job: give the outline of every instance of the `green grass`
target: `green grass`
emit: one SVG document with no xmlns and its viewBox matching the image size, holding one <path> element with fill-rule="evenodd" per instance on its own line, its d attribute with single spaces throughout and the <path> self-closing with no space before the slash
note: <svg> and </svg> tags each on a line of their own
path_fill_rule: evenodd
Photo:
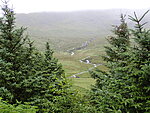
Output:
<svg viewBox="0 0 150 113">
<path fill-rule="evenodd" d="M 71 78 L 71 81 L 73 85 L 72 88 L 77 91 L 80 93 L 78 94 L 83 94 L 81 95 L 87 94 L 90 90 L 93 84 L 94 85 L 95 84 L 95 80 L 92 78 Z"/>
<path fill-rule="evenodd" d="M 84 49 L 75 51 L 75 53 L 72 57 L 70 53 L 66 52 L 67 49 L 64 52 L 64 48 L 66 48 L 69 46 L 63 48 L 62 51 L 55 50 L 54 55 L 54 57 L 56 57 L 62 65 L 64 70 L 65 70 L 66 77 L 69 77 L 75 74 L 86 71 L 88 71 L 90 67 L 91 68 L 94 66 L 90 64 L 81 63 L 80 60 L 81 60 L 89 56 L 90 56 L 92 63 L 96 63 L 97 64 L 102 63 L 102 64 L 106 63 L 102 60 L 101 56 L 105 54 L 104 51 L 104 45 L 106 45 L 107 44 L 105 38 L 96 38 Z M 90 76 L 89 72 L 87 72 L 79 75 L 76 75 L 80 77 L 81 78 L 76 78 L 72 79 L 73 87 L 73 88 L 77 90 L 82 94 L 84 94 L 91 88 L 89 87 L 95 83 L 95 80 L 91 78 L 91 74 Z M 78 45 L 69 42 L 68 44 L 70 45 L 73 44 L 72 47 L 72 48 L 81 46 L 82 43 L 86 41 L 84 40 L 82 40 L 76 39 L 76 43 L 78 43 Z M 44 45 L 39 41 L 40 39 L 40 38 L 36 40 L 37 42 L 35 43 L 39 46 L 37 47 L 43 48 L 40 46 Z M 105 66 L 103 65 L 99 66 L 96 68 L 103 70 L 107 70 Z M 63 42 L 66 44 L 67 44 L 67 42 Z M 61 44 L 64 46 L 66 45 Z M 53 45 L 50 46 L 54 47 Z M 58 44 L 59 46 L 59 43 Z"/>
<path fill-rule="evenodd" d="M 56 58 L 58 58 L 60 63 L 62 64 L 66 74 L 66 76 L 70 76 L 77 73 L 87 70 L 92 66 L 90 65 L 89 65 L 82 63 L 78 60 L 80 60 L 80 57 L 76 56 L 77 55 L 72 56 L 68 53 L 64 52 L 63 54 L 63 52 L 60 52 L 55 54 L 56 56 Z"/>
<path fill-rule="evenodd" d="M 72 78 L 72 79 L 74 86 L 80 87 L 85 89 L 88 90 L 91 88 L 91 85 L 94 85 L 95 81 L 93 78 Z"/>
<path fill-rule="evenodd" d="M 77 73 L 81 72 L 86 71 L 90 68 L 94 66 L 90 64 L 81 63 L 80 60 L 86 58 L 88 56 L 90 56 L 92 58 L 92 62 L 95 63 L 104 63 L 100 55 L 96 55 L 99 54 L 101 54 L 102 56 L 103 52 L 104 51 L 97 49 L 84 49 L 86 50 L 82 50 L 75 52 L 75 55 L 71 56 L 69 53 L 65 52 L 59 52 L 55 53 L 55 57 L 59 59 L 59 61 L 63 66 L 63 67 L 65 70 L 66 75 L 69 76 L 70 76 Z"/>
<path fill-rule="evenodd" d="M 80 63 L 82 62 L 78 61 L 88 56 L 90 56 L 92 58 L 92 62 L 95 63 L 104 63 L 102 64 L 106 63 L 102 60 L 101 55 L 104 55 L 104 48 L 101 46 L 98 47 L 100 48 L 89 48 L 81 50 L 76 51 L 74 55 L 72 56 L 71 57 L 70 53 L 64 52 L 57 52 L 55 53 L 55 57 L 58 58 L 60 63 L 62 64 L 65 71 L 67 77 L 68 77 L 74 74 L 86 71 L 88 71 L 88 69 L 93 67 L 94 66 L 90 64 Z M 93 79 L 89 73 L 90 72 L 88 72 L 78 75 L 77 76 L 81 78 L 71 78 L 72 84 L 73 84 L 73 88 L 79 91 L 79 93 L 83 94 L 87 94 L 85 93 L 92 87 L 90 86 L 95 84 L 95 80 Z M 103 70 L 107 70 L 107 68 L 103 65 L 101 65 L 96 68 Z"/>
</svg>

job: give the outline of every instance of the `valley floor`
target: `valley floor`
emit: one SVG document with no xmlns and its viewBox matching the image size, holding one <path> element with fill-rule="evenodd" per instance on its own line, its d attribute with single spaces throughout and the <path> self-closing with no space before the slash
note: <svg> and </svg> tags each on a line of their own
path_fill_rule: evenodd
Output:
<svg viewBox="0 0 150 113">
<path fill-rule="evenodd" d="M 80 93 L 84 93 L 90 89 L 92 84 L 93 86 L 95 82 L 95 80 L 90 76 L 89 71 L 93 70 L 97 68 L 100 69 L 104 70 L 107 68 L 103 65 L 104 63 L 104 62 L 101 57 L 104 54 L 103 49 L 104 48 L 95 48 L 93 49 L 84 49 L 76 51 L 75 52 L 73 55 L 67 52 L 60 52 L 55 53 L 55 55 L 59 60 L 61 64 L 62 64 L 65 71 L 67 77 L 71 79 L 73 86 L 75 89 L 79 90 Z"/>
</svg>

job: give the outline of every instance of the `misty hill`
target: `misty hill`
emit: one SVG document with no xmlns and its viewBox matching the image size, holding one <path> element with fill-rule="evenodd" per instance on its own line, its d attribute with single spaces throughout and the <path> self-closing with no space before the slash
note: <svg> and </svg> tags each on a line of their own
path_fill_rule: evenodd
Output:
<svg viewBox="0 0 150 113">
<path fill-rule="evenodd" d="M 119 24 L 120 14 L 123 13 L 129 15 L 133 15 L 133 10 L 120 10 L 114 9 L 112 10 L 107 10 L 91 11 L 87 11 L 67 12 L 45 12 L 39 13 L 21 14 L 17 14 L 17 23 L 19 26 L 23 26 L 28 28 L 28 33 L 33 40 L 35 40 L 36 45 L 41 49 L 46 41 L 49 41 L 56 50 L 66 50 L 77 46 L 82 44 L 84 41 L 89 40 L 94 38 L 96 41 L 94 42 L 101 43 L 105 43 L 104 41 L 106 36 L 112 33 L 109 31 L 112 29 L 112 25 L 117 25 Z M 136 12 L 140 15 L 146 11 L 147 10 L 137 10 Z M 147 21 L 150 16 L 148 17 L 147 15 Z M 130 26 L 130 21 L 129 24 Z"/>
</svg>

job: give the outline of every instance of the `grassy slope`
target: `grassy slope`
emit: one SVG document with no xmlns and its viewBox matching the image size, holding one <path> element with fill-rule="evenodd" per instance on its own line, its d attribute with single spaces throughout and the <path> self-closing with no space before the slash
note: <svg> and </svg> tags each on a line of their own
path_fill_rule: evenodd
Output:
<svg viewBox="0 0 150 113">
<path fill-rule="evenodd" d="M 17 23 L 20 25 L 26 26 L 28 29 L 28 33 L 31 37 L 36 42 L 36 46 L 40 49 L 42 49 L 45 42 L 48 41 L 51 43 L 53 48 L 57 50 L 67 50 L 68 48 L 72 48 L 82 44 L 81 43 L 91 38 L 104 38 L 107 34 L 111 33 L 108 31 L 110 31 L 112 23 L 116 24 L 117 21 L 118 23 L 118 18 L 120 14 L 118 13 L 112 16 L 112 11 L 108 10 L 109 11 L 105 11 L 101 10 L 103 11 L 90 11 L 74 12 L 54 13 L 40 13 L 22 14 L 18 14 L 17 17 Z"/>
<path fill-rule="evenodd" d="M 38 48 L 38 49 L 43 50 L 45 42 L 48 41 L 51 43 L 52 47 L 56 50 L 64 51 L 70 48 L 72 48 L 81 45 L 81 43 L 92 38 L 96 39 L 95 45 L 98 45 L 101 40 L 103 42 L 104 37 L 105 37 L 111 33 L 110 30 L 112 29 L 112 25 L 116 25 L 119 24 L 119 18 L 121 13 L 123 13 L 131 15 L 133 14 L 133 10 L 128 10 L 114 9 L 112 10 L 108 10 L 88 11 L 68 12 L 45 12 L 41 13 L 21 14 L 17 14 L 17 24 L 20 26 L 24 26 L 28 28 L 28 33 L 31 37 L 31 39 L 35 41 L 35 43 Z M 141 10 L 136 12 L 140 13 L 145 11 L 146 10 Z M 148 15 L 145 19 L 146 21 L 150 19 Z M 129 20 L 129 25 L 131 25 L 130 21 Z"/>
<path fill-rule="evenodd" d="M 71 76 L 72 75 L 83 71 L 87 71 L 88 69 L 92 67 L 92 65 L 88 64 L 81 63 L 78 61 L 90 55 L 93 59 L 92 60 L 93 63 L 103 63 L 102 59 L 99 57 L 104 54 L 104 49 L 103 47 L 106 43 L 105 37 L 110 34 L 110 30 L 112 29 L 111 25 L 115 25 L 119 23 L 119 15 L 124 12 L 130 14 L 134 11 L 128 10 L 101 10 L 99 11 L 88 11 L 60 13 L 43 13 L 21 14 L 17 14 L 17 24 L 20 26 L 24 26 L 28 28 L 28 34 L 30 35 L 31 39 L 35 41 L 35 44 L 38 49 L 43 50 L 45 42 L 48 41 L 51 43 L 51 47 L 55 49 L 55 55 L 59 60 L 62 64 L 65 70 L 67 76 Z M 94 80 L 90 77 L 89 73 L 85 73 L 80 75 L 79 74 L 80 78 L 71 79 L 74 85 L 74 88 L 76 88 L 82 92 L 84 92 L 89 89 L 91 84 L 94 84 Z M 76 47 L 78 47 L 84 42 L 90 39 L 94 38 L 93 42 L 85 49 L 81 50 L 75 52 L 75 55 L 71 56 L 70 54 L 65 51 L 67 50 Z M 103 69 L 107 69 L 103 66 L 99 66 L 98 68 Z M 145 19 L 148 20 L 149 16 Z M 131 25 L 130 23 L 129 21 L 129 25 Z M 142 10 L 140 13 L 143 12 Z"/>
<path fill-rule="evenodd" d="M 69 53 L 63 52 L 55 53 L 55 55 L 59 60 L 62 64 L 65 70 L 65 72 L 67 76 L 71 76 L 71 75 L 85 71 L 86 71 L 90 68 L 94 66 L 90 64 L 81 63 L 79 60 L 80 60 L 88 56 L 92 56 L 90 57 L 94 59 L 92 59 L 93 64 L 94 62 L 99 63 L 103 63 L 105 62 L 101 59 L 101 55 L 105 54 L 104 53 L 104 51 L 103 47 L 97 47 L 99 48 L 87 49 L 89 48 L 82 50 L 76 51 L 74 55 L 72 57 Z M 87 73 L 85 73 L 77 76 L 81 77 L 79 78 L 72 78 L 71 80 L 73 84 L 73 88 L 77 89 L 81 93 L 86 93 L 86 91 L 88 91 L 95 82 L 95 81 L 90 75 L 88 71 Z M 106 67 L 102 65 L 103 66 L 98 66 L 97 68 L 104 70 L 106 69 Z"/>
</svg>

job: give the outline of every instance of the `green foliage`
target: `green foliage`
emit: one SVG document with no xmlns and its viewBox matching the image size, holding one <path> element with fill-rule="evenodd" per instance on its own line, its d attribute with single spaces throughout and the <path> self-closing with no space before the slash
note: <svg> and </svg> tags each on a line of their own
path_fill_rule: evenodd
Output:
<svg viewBox="0 0 150 113">
<path fill-rule="evenodd" d="M 13 105 L 9 104 L 5 101 L 2 101 L 0 98 L 0 113 L 36 113 L 37 109 L 35 108 L 38 108 L 30 105 L 29 105 L 25 104 L 27 105 L 21 104 L 17 105 Z"/>
<path fill-rule="evenodd" d="M 25 80 L 29 78 L 32 69 L 30 64 L 28 63 L 31 63 L 31 55 L 33 50 L 32 43 L 31 44 L 29 40 L 28 42 L 28 38 L 23 36 L 23 32 L 25 31 L 25 28 L 15 29 L 15 19 L 13 10 L 7 7 L 9 6 L 7 5 L 6 1 L 2 9 L 4 13 L 4 17 L 1 18 L 0 25 L 0 88 L 1 96 L 2 96 L 4 100 L 8 100 L 10 103 L 14 103 L 17 101 L 15 100 L 22 101 L 26 100 L 26 96 L 28 98 L 25 92 L 26 88 L 23 88 L 22 85 L 24 84 Z M 26 47 L 22 46 L 24 45 L 27 44 L 27 46 Z M 22 96 L 22 94 L 26 95 L 25 97 Z"/>
<path fill-rule="evenodd" d="M 92 77 L 96 79 L 96 83 L 94 87 L 92 88 L 91 97 L 91 103 L 96 106 L 97 110 L 104 113 L 108 112 L 117 113 L 146 113 L 150 112 L 150 103 L 149 105 L 150 97 L 149 87 L 150 85 L 150 78 L 149 74 L 150 64 L 150 58 L 149 54 L 150 50 L 150 34 L 149 30 L 144 29 L 143 26 L 146 24 L 141 24 L 141 21 L 147 13 L 147 11 L 139 20 L 134 12 L 134 17 L 130 16 L 130 19 L 135 22 L 136 22 L 135 27 L 135 29 L 131 30 L 131 34 L 129 35 L 129 31 L 126 24 L 123 16 L 121 16 L 121 24 L 120 26 L 116 26 L 114 31 L 115 37 L 110 37 L 108 40 L 111 46 L 109 47 L 105 47 L 106 49 L 106 55 L 108 56 L 104 56 L 104 60 L 107 61 L 107 66 L 110 70 L 106 72 L 104 71 L 98 70 L 91 72 Z M 135 37 L 134 38 L 134 46 L 131 46 L 129 39 L 129 36 Z"/>
<path fill-rule="evenodd" d="M 2 8 L 4 14 L 0 21 L 0 96 L 6 101 L 13 107 L 13 104 L 15 104 L 19 107 L 25 107 L 21 104 L 28 102 L 29 105 L 38 106 L 38 113 L 58 112 L 62 112 L 62 113 L 66 110 L 74 108 L 74 105 L 81 101 L 74 101 L 76 94 L 70 89 L 70 85 L 68 81 L 65 77 L 63 69 L 61 64 L 59 64 L 57 59 L 53 57 L 53 52 L 50 48 L 49 43 L 46 44 L 46 49 L 44 54 L 41 53 L 34 48 L 33 44 L 28 37 L 24 35 L 25 28 L 22 27 L 17 29 L 15 25 L 15 15 L 12 9 L 9 8 L 7 2 L 4 2 L 4 6 Z M 70 103 L 75 103 L 71 105 Z M 18 102 L 20 102 L 19 104 L 18 106 Z M 27 107 L 29 106 L 24 106 Z"/>
<path fill-rule="evenodd" d="M 126 87 L 132 91 L 131 94 L 134 101 L 133 107 L 137 109 L 133 110 L 136 112 L 150 112 L 150 102 L 149 104 L 150 98 L 150 72 L 149 74 L 150 70 L 150 31 L 143 28 L 143 26 L 147 23 L 142 24 L 141 22 L 142 20 L 149 11 L 147 11 L 142 17 L 138 19 L 138 18 L 135 12 L 133 17 L 130 16 L 130 19 L 136 23 L 135 25 L 135 29 L 131 31 L 134 36 L 134 40 L 135 39 L 137 45 L 132 48 L 131 56 L 129 60 L 130 65 L 127 67 L 129 75 L 128 75 L 130 80 L 132 80 L 132 85 L 128 85 L 130 86 Z"/>
<path fill-rule="evenodd" d="M 53 102 L 50 107 L 50 111 L 47 112 L 58 113 L 89 113 L 93 112 L 94 113 L 95 109 L 90 105 L 87 97 L 84 97 L 78 94 L 77 91 L 74 90 L 70 91 L 69 90 L 67 91 L 69 95 L 63 96 L 58 96 L 54 98 L 53 97 Z"/>
</svg>

